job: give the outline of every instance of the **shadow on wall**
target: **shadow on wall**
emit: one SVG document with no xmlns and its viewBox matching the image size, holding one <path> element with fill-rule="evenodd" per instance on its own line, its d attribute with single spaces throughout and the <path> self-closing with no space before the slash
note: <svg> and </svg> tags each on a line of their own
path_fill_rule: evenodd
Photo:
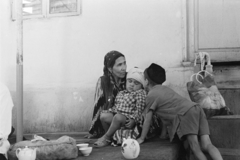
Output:
<svg viewBox="0 0 240 160">
<path fill-rule="evenodd" d="M 229 107 L 232 112 L 237 115 L 240 115 L 240 106 L 239 108 L 240 100 L 240 89 L 238 88 L 233 89 L 221 88 L 223 89 L 219 89 L 219 90 L 223 97 L 226 103 L 226 106 Z"/>
<path fill-rule="evenodd" d="M 88 131 L 91 122 L 93 109 L 94 87 L 87 88 L 63 88 L 31 89 L 24 91 L 24 102 L 23 119 L 24 133 L 31 133 L 54 132 L 84 132 Z M 16 126 L 17 118 L 17 110 L 16 105 L 13 109 L 13 126 Z M 16 97 L 16 93 L 12 92 L 14 103 L 15 104 Z"/>
</svg>

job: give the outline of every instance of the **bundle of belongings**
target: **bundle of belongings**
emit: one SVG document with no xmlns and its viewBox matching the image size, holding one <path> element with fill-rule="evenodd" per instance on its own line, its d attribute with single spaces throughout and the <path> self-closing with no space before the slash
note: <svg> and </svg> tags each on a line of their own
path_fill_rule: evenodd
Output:
<svg viewBox="0 0 240 160">
<path fill-rule="evenodd" d="M 21 151 L 22 151 L 26 153 L 30 151 L 31 151 L 35 154 L 36 158 L 36 160 L 57 160 L 70 159 L 77 158 L 78 154 L 78 150 L 76 144 L 76 140 L 68 136 L 63 136 L 56 140 L 49 140 L 49 141 L 40 136 L 35 135 L 33 140 L 27 141 L 21 141 L 16 143 L 9 148 L 8 155 L 9 160 L 18 160 L 18 155 L 21 155 Z"/>
<path fill-rule="evenodd" d="M 187 89 L 191 100 L 199 104 L 203 109 L 205 113 L 207 118 L 218 115 L 231 115 L 233 114 L 227 106 L 226 107 L 225 101 L 219 91 L 215 82 L 211 63 L 210 57 L 208 53 L 204 52 L 200 52 L 196 55 L 195 62 L 195 66 L 198 58 L 199 59 L 200 59 L 201 64 L 200 71 L 199 71 L 191 76 L 190 80 L 187 84 Z M 207 65 L 204 64 L 207 62 Z"/>
</svg>

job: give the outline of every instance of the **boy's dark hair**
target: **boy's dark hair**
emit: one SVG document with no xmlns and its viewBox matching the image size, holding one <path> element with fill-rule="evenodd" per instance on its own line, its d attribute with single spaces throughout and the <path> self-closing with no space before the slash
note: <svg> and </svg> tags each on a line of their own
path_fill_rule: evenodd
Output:
<svg viewBox="0 0 240 160">
<path fill-rule="evenodd" d="M 161 84 L 165 82 L 166 80 L 166 76 L 165 69 L 161 67 L 161 66 L 154 63 L 152 63 L 149 67 L 145 69 L 144 74 L 145 76 L 152 85 Z"/>
<path fill-rule="evenodd" d="M 149 81 L 147 82 L 153 86 L 158 85 L 154 82 L 149 78 L 147 72 L 146 74 L 146 69 L 144 72 L 144 77 Z"/>
</svg>

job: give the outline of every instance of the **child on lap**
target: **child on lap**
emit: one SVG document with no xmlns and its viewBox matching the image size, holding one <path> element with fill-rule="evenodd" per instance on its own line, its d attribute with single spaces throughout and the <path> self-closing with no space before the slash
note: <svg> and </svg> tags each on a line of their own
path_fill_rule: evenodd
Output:
<svg viewBox="0 0 240 160">
<path fill-rule="evenodd" d="M 112 121 L 109 128 L 105 134 L 105 135 L 98 139 L 94 144 L 95 147 L 102 147 L 108 145 L 110 142 L 110 140 L 115 132 L 122 127 L 129 128 L 129 129 L 133 128 L 135 124 L 139 122 L 140 120 L 141 115 L 145 107 L 145 103 L 146 93 L 143 87 L 145 84 L 143 72 L 144 71 L 138 68 L 134 68 L 129 71 L 127 75 L 126 90 L 121 91 L 117 94 L 113 108 L 110 108 L 107 114 L 112 114 Z"/>
<path fill-rule="evenodd" d="M 144 71 L 144 75 L 146 80 L 146 87 L 149 91 L 146 100 L 146 111 L 145 109 L 146 117 L 143 125 L 143 129 L 141 135 L 137 140 L 140 144 L 144 142 L 146 136 L 149 129 L 153 113 L 154 112 L 159 116 L 163 122 L 163 124 L 167 124 L 167 128 L 169 136 L 171 142 L 173 139 L 176 133 L 180 140 L 184 140 L 186 139 L 189 144 L 192 151 L 196 158 L 200 160 L 208 160 L 205 156 L 202 151 L 207 151 L 213 160 L 222 160 L 222 156 L 218 150 L 211 142 L 209 135 L 210 134 L 209 129 L 208 123 L 204 112 L 200 106 L 195 103 L 188 100 L 182 97 L 171 89 L 166 86 L 161 85 L 166 79 L 165 71 L 162 67 L 158 65 L 153 63 Z M 198 137 L 201 143 L 198 142 Z M 163 132 L 161 135 L 164 136 Z"/>
</svg>

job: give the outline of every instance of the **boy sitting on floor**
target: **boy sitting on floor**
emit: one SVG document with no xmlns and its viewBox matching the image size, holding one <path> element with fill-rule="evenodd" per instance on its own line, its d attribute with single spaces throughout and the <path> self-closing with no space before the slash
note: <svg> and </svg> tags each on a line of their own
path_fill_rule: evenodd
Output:
<svg viewBox="0 0 240 160">
<path fill-rule="evenodd" d="M 132 129 L 140 120 L 141 115 L 145 107 L 145 103 L 146 93 L 143 87 L 145 84 L 143 72 L 144 71 L 138 68 L 134 68 L 129 71 L 127 75 L 126 90 L 120 91 L 117 95 L 115 101 L 114 106 L 108 111 L 112 118 L 110 126 L 107 132 L 102 137 L 97 140 L 94 144 L 95 147 L 103 147 L 109 145 L 111 141 L 111 139 L 115 132 L 122 127 Z"/>
<path fill-rule="evenodd" d="M 166 80 L 165 69 L 160 66 L 156 64 L 152 63 L 144 72 L 146 83 L 146 87 L 149 91 L 146 100 L 146 111 L 145 109 L 146 117 L 143 125 L 143 129 L 141 135 L 137 140 L 140 144 L 144 142 L 146 136 L 149 129 L 153 113 L 155 112 L 167 126 L 169 136 L 171 142 L 176 134 L 180 140 L 187 140 L 194 155 L 200 160 L 207 160 L 206 156 L 203 154 L 202 150 L 209 153 L 209 154 L 213 160 L 222 160 L 222 157 L 219 151 L 211 142 L 209 135 L 210 133 L 207 119 L 203 110 L 199 105 L 186 99 L 182 97 L 174 91 L 166 86 L 163 86 L 162 83 Z M 198 140 L 200 140 L 200 145 Z"/>
</svg>

